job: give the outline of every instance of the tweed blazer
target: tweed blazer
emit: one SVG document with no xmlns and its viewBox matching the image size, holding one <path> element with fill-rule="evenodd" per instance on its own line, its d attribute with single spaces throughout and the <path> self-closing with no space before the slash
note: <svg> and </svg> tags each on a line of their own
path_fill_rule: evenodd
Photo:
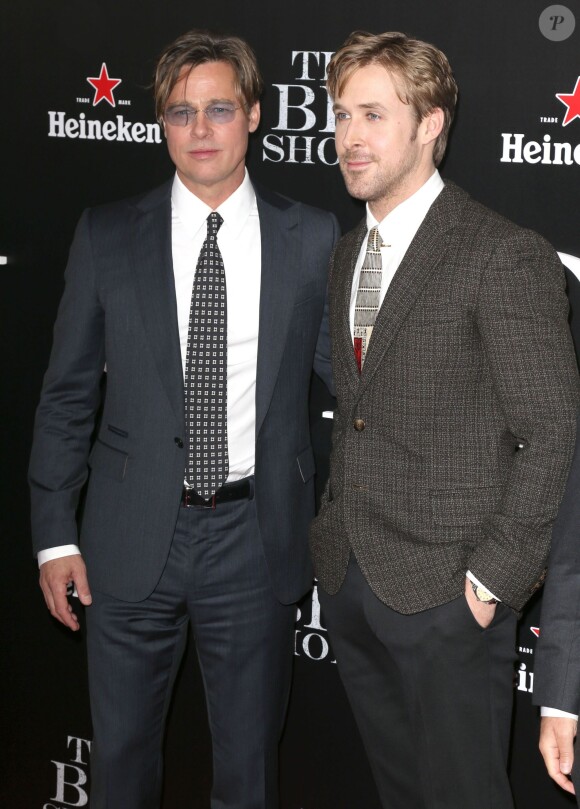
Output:
<svg viewBox="0 0 580 809">
<path fill-rule="evenodd" d="M 344 578 L 351 550 L 375 594 L 391 608 L 407 615 L 444 603 L 462 594 L 467 569 L 507 604 L 518 611 L 543 580 L 552 524 L 561 498 L 573 450 L 579 392 L 577 367 L 568 325 L 563 269 L 555 252 L 537 233 L 520 228 L 479 204 L 454 184 L 448 182 L 425 218 L 393 278 L 379 312 L 361 376 L 356 366 L 349 324 L 349 310 L 353 271 L 366 231 L 365 221 L 341 239 L 331 262 L 329 292 L 333 366 L 337 395 L 329 482 L 311 532 L 311 549 L 317 575 L 326 592 L 337 593 Z"/>
</svg>

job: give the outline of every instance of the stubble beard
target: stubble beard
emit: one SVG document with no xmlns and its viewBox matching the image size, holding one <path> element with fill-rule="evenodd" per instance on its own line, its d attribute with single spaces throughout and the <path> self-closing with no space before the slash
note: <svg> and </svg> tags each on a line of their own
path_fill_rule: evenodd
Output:
<svg viewBox="0 0 580 809">
<path fill-rule="evenodd" d="M 387 205 L 394 200 L 402 201 L 401 195 L 404 199 L 404 188 L 409 178 L 414 172 L 417 166 L 417 154 L 412 147 L 417 137 L 418 126 L 409 140 L 409 148 L 397 165 L 381 168 L 376 156 L 372 154 L 356 152 L 346 152 L 340 159 L 340 168 L 348 192 L 353 198 L 378 205 Z M 370 174 L 368 169 L 361 173 L 349 172 L 346 163 L 353 159 L 371 160 Z"/>
</svg>

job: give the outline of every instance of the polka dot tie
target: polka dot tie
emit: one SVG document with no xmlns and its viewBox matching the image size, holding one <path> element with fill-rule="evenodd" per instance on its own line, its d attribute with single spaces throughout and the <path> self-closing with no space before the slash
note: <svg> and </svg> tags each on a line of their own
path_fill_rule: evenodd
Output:
<svg viewBox="0 0 580 809">
<path fill-rule="evenodd" d="M 212 212 L 207 219 L 207 235 L 199 255 L 193 287 L 189 323 L 185 375 L 185 415 L 188 446 L 186 477 L 188 483 L 202 498 L 209 499 L 227 479 L 229 467 L 227 445 L 227 303 L 225 271 L 222 258 L 217 242 L 217 233 L 224 219 L 216 212 Z"/>
</svg>

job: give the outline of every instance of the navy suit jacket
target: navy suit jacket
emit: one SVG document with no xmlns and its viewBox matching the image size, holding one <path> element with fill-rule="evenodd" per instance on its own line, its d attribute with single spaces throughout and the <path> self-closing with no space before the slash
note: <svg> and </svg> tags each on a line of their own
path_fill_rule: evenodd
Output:
<svg viewBox="0 0 580 809">
<path fill-rule="evenodd" d="M 34 551 L 78 542 L 77 515 L 80 493 L 89 479 L 79 540 L 92 588 L 129 601 L 145 599 L 155 587 L 167 557 L 180 505 L 185 463 L 184 393 L 171 250 L 171 181 L 146 195 L 86 211 L 79 222 L 65 273 L 66 284 L 55 327 L 53 348 L 36 417 L 30 473 Z M 330 373 L 327 323 L 324 319 L 328 260 L 339 231 L 333 215 L 257 188 L 261 235 L 261 290 L 256 395 L 255 495 L 261 536 L 274 590 L 281 603 L 292 603 L 309 588 L 312 574 L 307 549 L 307 527 L 314 514 L 314 462 L 309 431 L 308 394 L 313 365 L 328 382 Z M 102 374 L 106 365 L 107 385 L 102 402 Z"/>
<path fill-rule="evenodd" d="M 543 595 L 540 625 L 540 637 L 535 651 L 533 703 L 580 715 L 580 415 L 577 425 L 577 443 L 564 496 L 552 531 L 552 545 L 548 562 L 548 573 Z"/>
</svg>

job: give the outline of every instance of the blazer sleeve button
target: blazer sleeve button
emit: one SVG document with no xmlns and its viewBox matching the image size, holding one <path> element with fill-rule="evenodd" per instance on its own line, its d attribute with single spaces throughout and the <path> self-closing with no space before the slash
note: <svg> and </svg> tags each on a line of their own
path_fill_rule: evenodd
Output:
<svg viewBox="0 0 580 809">
<path fill-rule="evenodd" d="M 184 443 L 182 439 L 178 437 L 176 437 L 175 436 L 174 441 L 178 448 L 182 449 L 184 447 Z"/>
<path fill-rule="evenodd" d="M 365 422 L 364 420 L 360 418 L 356 418 L 353 423 L 354 429 L 358 432 L 362 432 L 365 428 Z"/>
<path fill-rule="evenodd" d="M 529 589 L 529 594 L 533 594 L 540 589 L 544 582 L 546 578 L 547 572 L 547 568 L 544 568 L 535 584 Z"/>
</svg>

